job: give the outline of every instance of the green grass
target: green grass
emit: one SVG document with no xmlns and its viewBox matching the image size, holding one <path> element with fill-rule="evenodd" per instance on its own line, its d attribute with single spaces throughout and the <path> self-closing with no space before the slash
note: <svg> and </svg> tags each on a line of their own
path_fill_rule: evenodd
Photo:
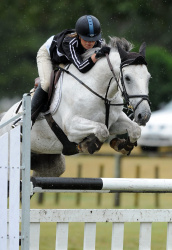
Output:
<svg viewBox="0 0 172 250">
<path fill-rule="evenodd" d="M 60 194 L 58 203 L 55 202 L 55 194 L 50 194 L 46 193 L 44 203 L 39 206 L 37 202 L 38 194 L 33 197 L 31 201 L 31 208 L 41 208 L 52 209 L 50 208 L 62 209 L 89 208 L 94 209 L 98 208 L 102 209 L 105 208 L 109 209 L 118 208 L 114 206 L 114 194 L 102 194 L 101 199 L 101 206 L 97 205 L 98 194 L 82 194 L 80 200 L 80 205 L 76 205 L 76 200 L 77 194 Z M 136 177 L 136 166 L 140 165 L 140 177 L 145 178 L 154 178 L 155 172 L 155 167 L 159 166 L 159 178 L 172 178 L 171 158 L 137 158 L 127 157 L 122 160 L 121 172 L 122 176 L 120 177 L 131 178 Z M 103 177 L 114 177 L 115 167 L 114 158 L 102 157 L 66 157 L 66 171 L 63 177 L 77 177 L 78 164 L 82 164 L 83 167 L 82 172 L 82 177 L 99 177 L 99 170 L 101 165 L 104 165 L 104 170 Z M 120 208 L 155 208 L 155 202 L 156 198 L 155 194 L 137 194 L 138 202 L 138 206 L 135 207 L 136 194 L 121 194 L 120 199 Z M 111 248 L 112 223 L 97 223 L 96 230 L 96 250 L 106 250 Z M 69 223 L 69 231 L 68 250 L 81 250 L 83 246 L 84 228 L 84 223 Z M 55 239 L 56 223 L 42 223 L 41 225 L 40 250 L 51 250 L 55 249 Z M 138 249 L 139 239 L 139 223 L 125 223 L 124 240 L 124 250 L 133 250 Z M 165 250 L 166 242 L 167 223 L 152 223 L 152 246 L 151 250 Z M 172 194 L 159 194 L 159 208 L 172 208 Z M 103 152 L 106 152 L 106 147 Z"/>
</svg>

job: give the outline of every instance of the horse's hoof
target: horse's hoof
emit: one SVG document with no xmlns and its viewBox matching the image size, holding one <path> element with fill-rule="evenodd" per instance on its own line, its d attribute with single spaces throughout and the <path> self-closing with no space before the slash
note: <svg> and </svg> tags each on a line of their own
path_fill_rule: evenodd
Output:
<svg viewBox="0 0 172 250">
<path fill-rule="evenodd" d="M 123 144 L 127 141 L 124 139 L 115 138 L 111 140 L 110 143 L 110 147 L 114 149 L 115 151 L 120 152 L 123 154 L 128 154 L 126 153 L 125 152 L 121 147 L 121 145 L 125 145 Z"/>
<path fill-rule="evenodd" d="M 92 154 L 100 149 L 103 144 L 95 135 L 92 134 L 86 138 L 81 142 L 79 143 L 78 148 L 80 152 L 82 152 Z"/>
<path fill-rule="evenodd" d="M 97 151 L 100 150 L 101 147 L 103 143 L 102 144 L 96 136 L 88 145 L 88 151 L 91 155 L 92 154 Z"/>
<path fill-rule="evenodd" d="M 128 138 L 128 140 L 116 138 L 115 138 L 111 140 L 110 145 L 115 151 L 120 152 L 125 155 L 130 155 L 131 151 L 133 150 L 134 146 L 137 146 L 137 142 L 133 143 L 130 142 Z"/>
</svg>

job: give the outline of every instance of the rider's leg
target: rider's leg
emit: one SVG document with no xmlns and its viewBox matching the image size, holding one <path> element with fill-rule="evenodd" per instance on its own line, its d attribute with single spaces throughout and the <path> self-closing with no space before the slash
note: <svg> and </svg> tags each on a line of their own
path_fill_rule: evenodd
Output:
<svg viewBox="0 0 172 250">
<path fill-rule="evenodd" d="M 31 116 L 32 124 L 34 124 L 39 114 L 42 110 L 48 99 L 48 93 L 43 90 L 41 86 L 42 85 L 39 85 L 36 90 L 33 96 L 31 103 Z"/>
<path fill-rule="evenodd" d="M 39 113 L 42 109 L 43 107 L 46 103 L 48 99 L 48 89 L 50 84 L 50 80 L 52 69 L 52 64 L 51 59 L 46 48 L 45 43 L 39 50 L 37 54 L 37 63 L 38 71 L 40 79 L 40 86 L 38 86 L 36 90 L 32 99 L 31 106 L 31 119 L 33 123 L 34 125 L 34 123 L 37 118 Z"/>
<path fill-rule="evenodd" d="M 50 82 L 51 73 L 53 68 L 52 65 L 51 59 L 46 48 L 45 43 L 39 50 L 37 54 L 37 63 L 38 71 L 40 79 L 41 85 L 37 87 L 37 88 L 32 99 L 31 106 L 31 115 L 32 125 L 33 125 L 38 116 L 39 112 L 41 112 L 42 109 L 48 99 L 48 90 Z M 22 122 L 21 118 L 19 122 L 19 120 L 15 121 L 13 125 L 11 126 L 13 127 L 17 126 L 19 123 L 23 123 Z"/>
<path fill-rule="evenodd" d="M 32 99 L 31 104 L 31 127 L 32 127 L 36 120 L 39 114 L 42 110 L 48 99 L 48 93 L 43 90 L 41 86 L 42 85 L 38 85 L 38 87 L 37 87 Z M 23 122 L 23 120 L 24 119 L 20 118 L 18 119 L 13 123 L 12 128 L 14 128 L 20 124 L 24 123 Z"/>
</svg>

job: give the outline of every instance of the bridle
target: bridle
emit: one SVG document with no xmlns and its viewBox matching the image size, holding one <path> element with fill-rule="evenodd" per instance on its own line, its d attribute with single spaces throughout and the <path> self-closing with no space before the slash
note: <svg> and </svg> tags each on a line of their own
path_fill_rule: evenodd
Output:
<svg viewBox="0 0 172 250">
<path fill-rule="evenodd" d="M 133 59 L 129 59 L 125 61 L 120 64 L 120 75 L 121 85 L 120 87 L 119 80 L 116 76 L 109 58 L 109 56 L 107 53 L 106 56 L 110 69 L 117 84 L 117 85 L 121 92 L 124 99 L 124 103 L 122 105 L 126 104 L 128 109 L 132 110 L 133 112 L 134 113 L 140 104 L 143 100 L 147 100 L 150 106 L 150 102 L 149 97 L 148 95 L 130 95 L 127 93 L 124 81 L 123 72 L 123 68 L 128 66 L 130 65 L 134 65 L 143 64 L 147 65 L 146 61 L 145 60 L 142 56 L 138 56 L 137 58 Z M 132 99 L 133 98 L 141 98 L 141 100 L 136 104 L 135 109 L 130 103 L 130 99 Z M 110 104 L 113 105 L 115 104 Z M 121 87 L 122 85 L 122 89 Z"/>
<path fill-rule="evenodd" d="M 132 116 L 140 104 L 143 100 L 147 100 L 150 106 L 150 102 L 149 97 L 148 95 L 128 95 L 125 85 L 123 76 L 123 72 L 122 69 L 127 66 L 132 65 L 143 64 L 147 65 L 146 61 L 145 60 L 142 56 L 138 56 L 138 57 L 134 59 L 130 59 L 125 61 L 120 64 L 120 76 L 121 77 L 117 78 L 113 69 L 113 67 L 110 61 L 109 56 L 110 55 L 106 54 L 107 61 L 113 76 L 109 81 L 105 95 L 105 97 L 102 96 L 97 93 L 74 75 L 67 69 L 65 69 L 56 64 L 56 66 L 59 70 L 63 71 L 70 75 L 74 78 L 81 84 L 91 92 L 98 97 L 104 101 L 105 105 L 106 112 L 105 119 L 105 124 L 107 127 L 108 129 L 109 121 L 110 106 L 120 106 L 127 105 L 127 110 L 132 112 Z M 114 78 L 117 84 L 118 88 L 121 91 L 124 102 L 122 103 L 114 104 L 116 103 L 111 103 L 112 100 L 109 100 L 107 97 L 111 82 L 113 78 Z M 137 103 L 135 108 L 131 105 L 130 104 L 130 99 L 132 99 L 133 98 L 141 98 L 141 100 Z M 121 85 L 120 87 L 119 80 L 121 80 Z M 122 85 L 122 89 L 121 87 Z"/>
</svg>

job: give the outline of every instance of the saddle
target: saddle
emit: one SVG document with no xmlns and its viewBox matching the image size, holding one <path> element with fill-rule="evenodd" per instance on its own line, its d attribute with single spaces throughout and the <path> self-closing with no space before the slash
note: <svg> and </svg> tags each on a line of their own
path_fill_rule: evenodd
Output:
<svg viewBox="0 0 172 250">
<path fill-rule="evenodd" d="M 61 70 L 58 69 L 52 70 L 51 74 L 50 83 L 50 84 L 48 92 L 48 99 L 46 104 L 45 105 L 46 108 L 43 110 L 45 111 L 49 110 L 53 94 L 55 90 L 55 88 L 57 84 L 61 74 Z M 34 87 L 33 91 L 30 91 L 33 93 L 40 84 L 40 77 L 37 77 L 35 80 Z"/>
</svg>

